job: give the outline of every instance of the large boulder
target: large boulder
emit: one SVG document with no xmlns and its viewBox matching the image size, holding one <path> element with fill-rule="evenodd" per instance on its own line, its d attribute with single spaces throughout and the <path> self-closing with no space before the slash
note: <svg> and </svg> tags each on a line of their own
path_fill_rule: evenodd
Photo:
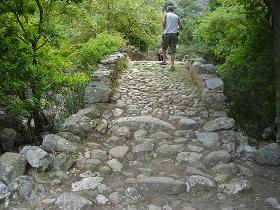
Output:
<svg viewBox="0 0 280 210">
<path fill-rule="evenodd" d="M 15 143 L 17 134 L 15 130 L 13 129 L 7 128 L 3 128 L 5 129 L 0 130 L 0 143 L 3 150 L 9 152 L 7 151 L 12 151 L 13 147 Z"/>
<path fill-rule="evenodd" d="M 94 128 L 95 128 L 97 124 L 97 120 L 93 120 L 86 116 L 83 116 L 78 114 L 74 114 L 65 120 L 65 121 L 61 126 L 60 131 L 63 132 L 70 132 L 81 137 L 86 137 L 87 133 L 92 132 Z"/>
<path fill-rule="evenodd" d="M 71 142 L 65 139 L 60 136 L 52 134 L 48 134 L 50 135 L 46 135 L 44 138 L 41 146 L 42 148 L 43 149 L 48 152 L 66 152 L 66 153 L 70 152 L 74 152 L 77 150 L 77 146 L 76 146 Z"/>
<path fill-rule="evenodd" d="M 27 163 L 24 159 L 20 154 L 16 153 L 6 152 L 8 153 L 4 153 L 0 158 L 0 181 L 4 182 L 5 183 L 9 183 L 16 178 L 24 174 L 26 165 Z"/>
<path fill-rule="evenodd" d="M 51 156 L 45 151 L 38 147 L 36 148 L 35 148 L 26 152 L 25 157 L 28 162 L 32 167 L 44 170 L 48 169 L 50 164 L 51 164 Z"/>
<path fill-rule="evenodd" d="M 74 158 L 69 155 L 62 153 L 59 154 L 53 157 L 52 165 L 52 169 L 53 169 L 57 171 L 67 171 L 74 165 L 76 161 L 75 162 Z"/>
<path fill-rule="evenodd" d="M 104 102 L 108 102 L 112 94 L 112 91 L 104 82 L 99 80 L 100 81 L 94 81 L 92 82 L 86 87 L 84 97 L 84 103 L 86 104 L 90 104 Z"/>
<path fill-rule="evenodd" d="M 217 165 L 219 163 L 229 163 L 231 159 L 231 156 L 229 152 L 222 150 L 218 150 L 220 151 L 215 151 L 210 153 L 204 157 L 204 160 L 205 164 L 212 166 Z"/>
<path fill-rule="evenodd" d="M 13 194 L 14 201 L 22 202 L 26 201 L 32 203 L 41 201 L 44 196 L 45 198 L 45 196 L 47 192 L 46 188 L 41 184 L 35 182 L 33 178 L 30 176 L 20 176 L 13 180 L 9 186 L 10 190 Z"/>
<path fill-rule="evenodd" d="M 219 78 L 213 78 L 205 80 L 205 82 L 206 88 L 211 90 L 218 89 L 222 89 L 224 85 L 223 81 Z"/>
<path fill-rule="evenodd" d="M 279 145 L 276 143 L 272 143 L 260 148 L 257 152 L 255 156 L 255 161 L 258 163 L 256 164 L 262 165 L 279 166 L 280 164 L 280 145 Z"/>
</svg>

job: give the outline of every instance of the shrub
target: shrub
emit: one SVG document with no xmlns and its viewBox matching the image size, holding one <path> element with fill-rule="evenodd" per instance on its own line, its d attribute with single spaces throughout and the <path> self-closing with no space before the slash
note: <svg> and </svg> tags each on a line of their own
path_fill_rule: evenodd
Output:
<svg viewBox="0 0 280 210">
<path fill-rule="evenodd" d="M 98 34 L 95 39 L 91 39 L 86 43 L 82 45 L 79 55 L 80 61 L 79 61 L 82 68 L 86 70 L 87 69 L 91 69 L 95 67 L 101 60 L 103 57 L 111 53 L 115 52 L 125 45 L 125 43 L 122 37 L 118 35 L 100 34 Z"/>
</svg>

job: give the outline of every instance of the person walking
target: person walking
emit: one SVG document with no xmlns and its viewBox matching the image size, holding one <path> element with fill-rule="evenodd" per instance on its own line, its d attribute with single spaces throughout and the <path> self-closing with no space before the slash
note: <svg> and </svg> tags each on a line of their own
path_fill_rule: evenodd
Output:
<svg viewBox="0 0 280 210">
<path fill-rule="evenodd" d="M 163 60 L 162 65 L 167 65 L 166 60 L 166 52 L 168 48 L 168 53 L 170 54 L 171 70 L 175 70 L 174 64 L 175 60 L 176 46 L 178 44 L 178 40 L 179 30 L 182 29 L 182 25 L 179 16 L 174 13 L 174 9 L 172 5 L 167 7 L 167 12 L 164 17 L 163 22 L 163 30 L 164 30 L 162 38 L 162 46 Z"/>
</svg>

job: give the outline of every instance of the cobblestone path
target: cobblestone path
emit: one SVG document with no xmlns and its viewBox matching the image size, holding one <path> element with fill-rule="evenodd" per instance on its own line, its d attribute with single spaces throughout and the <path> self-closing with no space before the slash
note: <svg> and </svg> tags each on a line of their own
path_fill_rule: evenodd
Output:
<svg viewBox="0 0 280 210">
<path fill-rule="evenodd" d="M 128 69 L 120 74 L 112 101 L 103 112 L 100 123 L 96 129 L 99 133 L 93 132 L 86 140 L 80 150 L 77 159 L 77 164 L 68 172 L 51 172 L 50 191 L 50 199 L 44 199 L 37 209 L 92 209 L 137 210 L 270 210 L 272 205 L 265 200 L 270 197 L 279 195 L 279 189 L 273 182 L 280 183 L 277 170 L 258 167 L 248 158 L 241 158 L 236 155 L 236 144 L 239 137 L 234 130 L 234 120 L 230 118 L 223 112 L 208 112 L 202 104 L 198 93 L 192 79 L 188 77 L 184 63 L 176 63 L 176 71 L 171 72 L 167 66 L 160 66 L 158 62 L 135 62 L 129 61 Z M 267 187 L 268 183 L 273 187 Z"/>
</svg>

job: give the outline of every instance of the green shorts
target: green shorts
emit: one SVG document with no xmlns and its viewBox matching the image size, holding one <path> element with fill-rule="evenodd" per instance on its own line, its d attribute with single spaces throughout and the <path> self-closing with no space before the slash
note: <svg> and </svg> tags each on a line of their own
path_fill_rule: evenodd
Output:
<svg viewBox="0 0 280 210">
<path fill-rule="evenodd" d="M 162 35 L 162 48 L 163 50 L 167 50 L 169 47 L 168 53 L 171 54 L 175 54 L 176 52 L 176 46 L 178 42 L 178 38 L 177 33 L 167 33 Z"/>
</svg>

